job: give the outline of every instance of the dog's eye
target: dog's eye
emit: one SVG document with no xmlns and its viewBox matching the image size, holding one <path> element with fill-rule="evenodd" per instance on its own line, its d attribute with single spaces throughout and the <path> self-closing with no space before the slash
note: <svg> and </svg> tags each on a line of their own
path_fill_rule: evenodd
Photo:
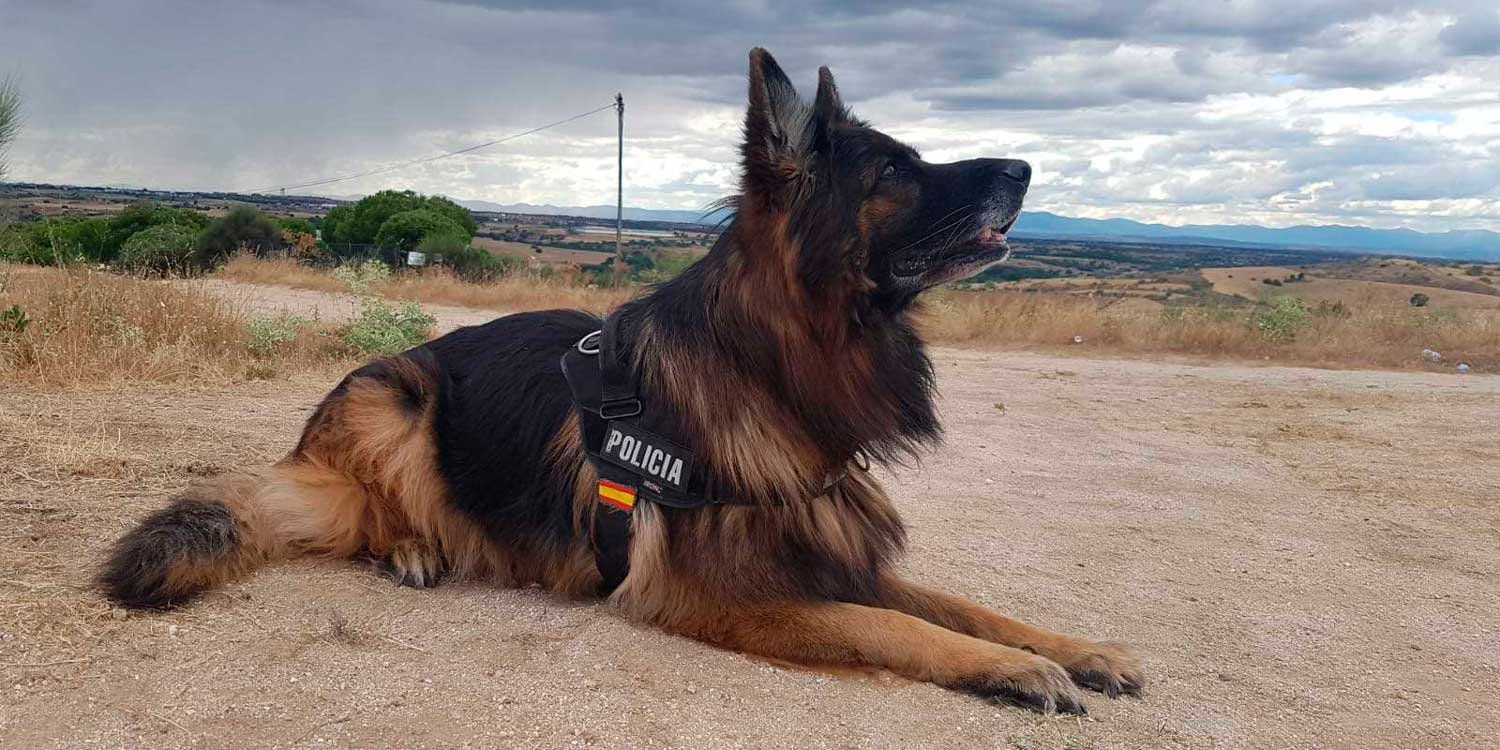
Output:
<svg viewBox="0 0 1500 750">
<path fill-rule="evenodd" d="M 898 173 L 897 167 L 893 164 L 887 164 L 883 170 L 880 176 L 882 180 L 894 179 Z"/>
</svg>

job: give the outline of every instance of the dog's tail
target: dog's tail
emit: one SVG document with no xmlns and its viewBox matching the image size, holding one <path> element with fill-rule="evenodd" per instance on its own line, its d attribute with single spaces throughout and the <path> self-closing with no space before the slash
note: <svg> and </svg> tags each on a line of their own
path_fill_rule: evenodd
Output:
<svg viewBox="0 0 1500 750">
<path fill-rule="evenodd" d="M 185 603 L 201 592 L 227 582 L 264 563 L 310 551 L 346 553 L 358 546 L 358 528 L 333 515 L 342 507 L 353 505 L 330 495 L 362 492 L 360 487 L 337 474 L 306 465 L 283 464 L 256 471 L 227 474 L 193 488 L 175 498 L 168 506 L 149 515 L 115 544 L 97 580 L 104 593 L 125 607 L 158 609 Z"/>
<path fill-rule="evenodd" d="M 139 608 L 162 608 L 186 602 L 202 591 L 223 584 L 267 562 L 304 555 L 386 558 L 403 540 L 423 539 L 442 547 L 454 571 L 480 573 L 497 568 L 479 526 L 448 509 L 445 484 L 438 469 L 432 426 L 436 405 L 436 367 L 428 353 L 416 351 L 377 360 L 348 375 L 311 415 L 294 452 L 273 467 L 227 474 L 188 490 L 118 540 L 97 579 L 100 589 L 122 605 Z"/>
</svg>

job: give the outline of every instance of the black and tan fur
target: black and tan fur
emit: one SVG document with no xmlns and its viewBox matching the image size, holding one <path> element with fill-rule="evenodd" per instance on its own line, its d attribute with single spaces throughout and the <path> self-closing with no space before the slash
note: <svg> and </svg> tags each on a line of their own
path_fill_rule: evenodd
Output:
<svg viewBox="0 0 1500 750">
<path fill-rule="evenodd" d="M 1047 710 L 1082 711 L 1075 683 L 1116 695 L 1142 689 L 1143 672 L 1127 649 L 1045 631 L 903 580 L 892 571 L 906 536 L 893 504 L 872 476 L 856 468 L 823 497 L 803 497 L 806 488 L 851 466 L 857 451 L 889 464 L 938 439 L 931 366 L 909 316 L 918 292 L 1003 257 L 1003 231 L 1013 222 L 1030 174 L 1024 163 L 1001 159 L 934 165 L 847 113 L 825 68 L 813 104 L 804 103 L 767 52 L 751 53 L 750 98 L 743 149 L 743 187 L 732 223 L 705 259 L 620 309 L 627 353 L 651 402 L 675 404 L 675 433 L 691 444 L 716 488 L 753 503 L 679 511 L 645 503 L 635 511 L 629 574 L 610 599 L 636 620 L 731 649 L 809 665 L 881 667 L 912 678 Z M 270 468 L 228 476 L 189 491 L 119 540 L 99 579 L 106 593 L 126 606 L 171 607 L 268 561 L 306 555 L 383 559 L 397 581 L 429 587 L 441 576 L 463 576 L 587 597 L 600 582 L 586 534 L 596 511 L 594 474 L 558 360 L 564 350 L 601 323 L 580 311 L 517 314 L 459 330 L 402 355 L 376 361 L 347 376 L 317 408 L 292 454 Z"/>
</svg>

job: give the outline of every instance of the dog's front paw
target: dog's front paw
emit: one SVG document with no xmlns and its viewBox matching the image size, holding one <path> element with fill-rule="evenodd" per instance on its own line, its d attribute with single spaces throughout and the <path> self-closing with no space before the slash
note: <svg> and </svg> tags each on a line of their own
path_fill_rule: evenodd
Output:
<svg viewBox="0 0 1500 750">
<path fill-rule="evenodd" d="M 1021 654 L 1018 658 L 1007 659 L 988 666 L 977 673 L 960 678 L 950 687 L 993 700 L 997 700 L 1046 713 L 1087 714 L 1081 695 L 1065 668 L 1046 658 L 1030 654 Z"/>
<path fill-rule="evenodd" d="M 406 539 L 395 544 L 386 558 L 384 567 L 388 574 L 399 585 L 417 588 L 430 588 L 437 585 L 442 572 L 442 556 L 431 544 L 419 539 Z"/>
<path fill-rule="evenodd" d="M 1117 642 L 1099 642 L 1079 641 L 1066 652 L 1054 656 L 1078 684 L 1103 693 L 1111 699 L 1124 695 L 1142 696 L 1147 679 L 1138 659 L 1129 647 Z"/>
</svg>

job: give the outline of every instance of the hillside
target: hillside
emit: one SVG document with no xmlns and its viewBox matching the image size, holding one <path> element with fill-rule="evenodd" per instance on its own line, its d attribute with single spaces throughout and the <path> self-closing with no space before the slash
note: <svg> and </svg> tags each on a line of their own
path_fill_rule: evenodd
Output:
<svg viewBox="0 0 1500 750">
<path fill-rule="evenodd" d="M 1150 240 L 1162 243 L 1183 244 L 1227 243 L 1276 247 L 1289 247 L 1441 258 L 1500 261 L 1500 233 L 1478 230 L 1425 233 L 1404 229 L 1381 229 L 1335 225 L 1274 228 L 1246 225 L 1196 225 L 1174 226 L 1142 223 L 1126 219 L 1097 220 L 1065 217 L 1042 211 L 1027 211 L 1013 233 L 1019 237 L 1093 238 L 1118 240 Z"/>
</svg>

